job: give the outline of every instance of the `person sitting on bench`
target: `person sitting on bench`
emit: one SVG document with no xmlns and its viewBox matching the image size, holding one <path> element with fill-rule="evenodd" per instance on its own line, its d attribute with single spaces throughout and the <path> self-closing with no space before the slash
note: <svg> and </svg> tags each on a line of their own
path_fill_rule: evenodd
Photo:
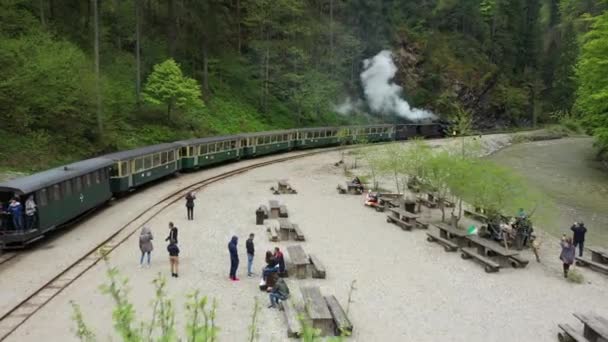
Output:
<svg viewBox="0 0 608 342">
<path fill-rule="evenodd" d="M 268 288 L 270 303 L 269 308 L 273 308 L 277 307 L 280 301 L 286 300 L 289 296 L 289 289 L 286 284 L 283 278 L 279 278 L 277 282 L 273 288 Z"/>
<path fill-rule="evenodd" d="M 359 177 L 356 176 L 353 180 L 352 183 L 355 184 L 361 185 L 361 181 L 360 181 Z"/>
<path fill-rule="evenodd" d="M 274 252 L 273 258 L 277 261 L 279 267 L 278 269 L 279 275 L 284 274 L 285 274 L 285 263 L 283 254 L 280 250 L 279 247 L 275 247 Z"/>
<path fill-rule="evenodd" d="M 265 283 L 268 276 L 273 273 L 278 272 L 279 272 L 279 262 L 273 255 L 271 251 L 267 251 L 266 253 L 265 260 L 267 264 L 262 273 L 262 279 L 264 283 Z"/>
</svg>

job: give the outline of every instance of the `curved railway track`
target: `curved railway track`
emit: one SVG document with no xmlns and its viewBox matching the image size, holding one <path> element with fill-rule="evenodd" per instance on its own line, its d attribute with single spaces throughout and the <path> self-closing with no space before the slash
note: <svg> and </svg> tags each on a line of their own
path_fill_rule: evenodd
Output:
<svg viewBox="0 0 608 342">
<path fill-rule="evenodd" d="M 103 249 L 106 255 L 116 249 L 138 231 L 141 226 L 154 218 L 167 208 L 183 198 L 187 192 L 198 190 L 216 182 L 235 176 L 260 167 L 327 152 L 354 147 L 350 146 L 318 150 L 256 163 L 213 176 L 186 186 L 166 196 L 140 213 L 134 218 L 120 228 L 113 234 L 70 265 L 61 271 L 53 278 L 8 311 L 0 319 L 0 341 L 4 340 L 20 327 L 25 322 L 66 288 L 97 264 L 103 257 L 98 250 Z M 0 264 L 8 261 L 15 257 L 18 253 L 5 253 L 0 259 Z"/>
</svg>

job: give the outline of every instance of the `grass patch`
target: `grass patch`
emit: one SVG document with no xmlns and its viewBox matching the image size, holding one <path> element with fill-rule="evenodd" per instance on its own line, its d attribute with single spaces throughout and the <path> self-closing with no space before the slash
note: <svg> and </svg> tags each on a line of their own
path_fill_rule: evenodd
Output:
<svg viewBox="0 0 608 342">
<path fill-rule="evenodd" d="M 568 281 L 573 283 L 580 284 L 584 283 L 584 276 L 576 269 L 571 269 L 569 270 L 567 279 Z"/>
</svg>

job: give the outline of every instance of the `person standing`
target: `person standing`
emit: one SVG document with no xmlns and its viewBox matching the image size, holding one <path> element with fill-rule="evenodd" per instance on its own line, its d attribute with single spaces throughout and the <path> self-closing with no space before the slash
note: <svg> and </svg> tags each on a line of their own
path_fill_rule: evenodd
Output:
<svg viewBox="0 0 608 342">
<path fill-rule="evenodd" d="M 193 192 L 189 192 L 186 196 L 186 198 L 187 218 L 189 220 L 193 220 L 194 212 L 194 202 L 196 199 L 196 197 L 194 193 Z"/>
<path fill-rule="evenodd" d="M 169 254 L 170 267 L 172 276 L 177 278 L 178 276 L 179 255 L 180 251 L 179 247 L 177 245 L 176 241 L 172 240 L 170 240 L 168 247 L 167 245 L 167 250 Z"/>
<path fill-rule="evenodd" d="M 26 201 L 25 204 L 25 213 L 26 229 L 29 230 L 33 228 L 35 223 L 35 217 L 37 209 L 36 203 L 35 203 L 33 195 L 30 195 Z"/>
<path fill-rule="evenodd" d="M 584 245 L 585 237 L 587 230 L 583 222 L 575 222 L 571 229 L 573 232 L 573 244 L 576 249 L 577 245 L 579 248 L 579 256 L 582 257 L 583 255 L 584 249 Z"/>
<path fill-rule="evenodd" d="M 576 250 L 572 242 L 572 238 L 564 235 L 562 238 L 561 245 L 562 251 L 561 249 L 560 259 L 563 263 L 564 278 L 568 278 L 568 273 L 570 266 L 574 263 L 575 255 Z"/>
<path fill-rule="evenodd" d="M 234 235 L 228 245 L 228 248 L 230 256 L 230 271 L 229 278 L 233 281 L 239 281 L 239 278 L 236 277 L 236 273 L 238 266 L 239 262 L 237 246 L 238 241 L 238 237 Z"/>
<path fill-rule="evenodd" d="M 280 276 L 284 274 L 285 272 L 285 263 L 283 254 L 280 250 L 279 247 L 275 247 L 273 256 L 277 263 L 279 268 L 278 271 Z"/>
<path fill-rule="evenodd" d="M 169 242 L 173 241 L 176 245 L 178 242 L 178 228 L 175 226 L 174 226 L 173 222 L 169 222 L 169 227 L 170 231 L 168 237 L 164 240 Z"/>
<path fill-rule="evenodd" d="M 274 287 L 268 289 L 270 302 L 270 306 L 267 308 L 273 308 L 279 305 L 279 301 L 285 301 L 289 296 L 289 289 L 286 284 L 283 278 L 279 278 Z"/>
<path fill-rule="evenodd" d="M 247 261 L 248 261 L 247 268 L 248 273 L 248 277 L 250 277 L 253 275 L 252 271 L 252 267 L 254 255 L 254 242 L 253 244 L 254 235 L 255 234 L 251 233 L 246 241 Z"/>
<path fill-rule="evenodd" d="M 13 226 L 15 230 L 22 230 L 23 226 L 22 210 L 23 212 L 22 206 L 17 197 L 14 197 L 11 201 L 9 207 L 9 212 L 10 212 L 12 216 Z"/>
<path fill-rule="evenodd" d="M 140 262 L 140 267 L 144 267 L 144 257 L 147 256 L 147 268 L 151 267 L 150 266 L 151 260 L 151 253 L 153 249 L 153 243 L 152 245 L 153 236 L 151 231 L 148 226 L 144 226 L 140 233 L 139 241 L 139 245 L 141 253 Z"/>
</svg>

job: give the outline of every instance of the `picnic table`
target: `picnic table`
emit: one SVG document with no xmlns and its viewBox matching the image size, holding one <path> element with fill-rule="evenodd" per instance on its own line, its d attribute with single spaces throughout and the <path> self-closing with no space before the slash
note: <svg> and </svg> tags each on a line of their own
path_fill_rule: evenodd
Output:
<svg viewBox="0 0 608 342">
<path fill-rule="evenodd" d="M 462 258 L 467 259 L 472 257 L 485 264 L 485 268 L 486 272 L 497 272 L 502 265 L 509 264 L 514 267 L 524 267 L 529 262 L 518 257 L 519 251 L 509 250 L 500 245 L 495 242 L 481 238 L 475 235 L 467 235 L 466 238 L 472 248 L 468 247 L 462 247 Z M 492 255 L 497 256 L 500 263 L 495 262 L 488 257 Z"/>
<path fill-rule="evenodd" d="M 459 247 L 463 247 L 467 245 L 468 241 L 466 238 L 467 233 L 464 230 L 456 228 L 450 225 L 441 222 L 439 223 L 434 223 L 433 226 L 437 228 L 439 234 L 437 235 L 432 232 L 427 232 L 427 241 L 432 242 L 437 242 L 444 246 L 446 251 L 456 251 Z"/>
<path fill-rule="evenodd" d="M 291 261 L 294 266 L 295 270 L 296 278 L 301 279 L 306 278 L 307 272 L 307 266 L 309 263 L 309 259 L 303 249 L 301 245 L 293 245 L 287 247 L 287 251 L 289 255 Z"/>
<path fill-rule="evenodd" d="M 270 218 L 274 219 L 279 218 L 280 214 L 280 205 L 278 201 L 276 200 L 270 200 L 269 203 L 270 210 L 269 217 Z"/>
<path fill-rule="evenodd" d="M 322 295 L 319 286 L 307 286 L 301 287 L 301 291 L 304 301 L 306 310 L 312 324 L 312 327 L 320 330 L 322 336 L 329 336 L 334 334 L 334 321 L 326 301 Z"/>
<path fill-rule="evenodd" d="M 592 269 L 608 274 L 608 250 L 604 248 L 600 247 L 586 247 L 591 253 L 591 259 L 584 257 L 576 257 L 577 265 L 584 266 L 590 266 Z"/>
<path fill-rule="evenodd" d="M 416 220 L 419 216 L 411 213 L 400 208 L 389 208 L 390 212 L 387 216 L 387 222 L 392 223 L 399 225 L 402 229 L 407 230 L 411 230 L 416 224 Z"/>
<path fill-rule="evenodd" d="M 431 193 L 426 193 L 426 198 L 424 195 L 417 198 L 417 201 L 429 208 L 436 208 L 438 204 L 436 199 L 434 195 Z"/>
<path fill-rule="evenodd" d="M 269 189 L 275 194 L 295 194 L 297 193 L 295 189 L 293 189 L 287 180 L 279 180 L 277 186 L 276 190 L 273 186 Z"/>
<path fill-rule="evenodd" d="M 572 341 L 581 341 L 601 342 L 608 341 L 608 320 L 600 316 L 593 314 L 588 314 L 574 313 L 573 315 L 583 323 L 583 331 L 582 336 L 578 331 L 568 324 L 558 324 L 558 327 L 564 331 L 557 334 L 559 342 Z"/>
<path fill-rule="evenodd" d="M 291 233 L 294 229 L 294 225 L 289 219 L 285 218 L 280 218 L 278 219 L 279 225 L 280 239 L 284 241 L 289 239 L 290 231 Z"/>
</svg>

